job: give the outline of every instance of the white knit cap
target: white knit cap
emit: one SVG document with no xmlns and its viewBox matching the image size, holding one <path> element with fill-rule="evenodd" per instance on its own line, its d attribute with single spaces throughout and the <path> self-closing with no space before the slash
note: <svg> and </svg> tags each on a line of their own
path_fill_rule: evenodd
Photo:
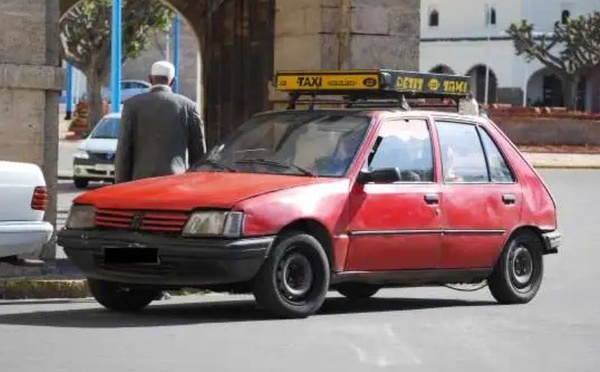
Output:
<svg viewBox="0 0 600 372">
<path fill-rule="evenodd" d="M 172 63 L 171 63 L 167 61 L 158 61 L 153 64 L 151 70 L 151 75 L 154 76 L 162 76 L 166 77 L 171 81 L 175 76 L 175 69 Z"/>
</svg>

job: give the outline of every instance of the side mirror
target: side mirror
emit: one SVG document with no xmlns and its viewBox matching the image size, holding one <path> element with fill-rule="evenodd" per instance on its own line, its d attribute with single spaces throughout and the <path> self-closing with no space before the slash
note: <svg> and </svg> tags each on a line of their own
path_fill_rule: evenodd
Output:
<svg viewBox="0 0 600 372">
<path fill-rule="evenodd" d="M 358 176 L 357 182 L 361 184 L 365 184 L 370 182 L 379 183 L 392 183 L 397 182 L 402 180 L 401 174 L 399 168 L 383 168 L 379 169 L 376 169 L 371 172 L 365 171 L 361 171 Z"/>
</svg>

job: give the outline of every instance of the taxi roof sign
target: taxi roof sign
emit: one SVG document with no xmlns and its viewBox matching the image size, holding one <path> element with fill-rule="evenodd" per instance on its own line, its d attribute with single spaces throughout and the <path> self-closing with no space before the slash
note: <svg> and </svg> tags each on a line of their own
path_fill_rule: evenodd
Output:
<svg viewBox="0 0 600 372">
<path fill-rule="evenodd" d="M 470 80 L 468 76 L 433 73 L 424 73 L 411 71 L 384 69 L 366 70 L 280 71 L 276 72 L 275 89 L 299 95 L 303 94 L 320 95 L 341 95 L 371 97 L 390 97 L 402 95 L 408 98 L 461 98 L 470 94 Z"/>
</svg>

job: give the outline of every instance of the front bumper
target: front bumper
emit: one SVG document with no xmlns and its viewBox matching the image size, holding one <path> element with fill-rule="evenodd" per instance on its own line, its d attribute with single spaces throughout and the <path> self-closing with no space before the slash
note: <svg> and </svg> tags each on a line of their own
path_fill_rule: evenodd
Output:
<svg viewBox="0 0 600 372">
<path fill-rule="evenodd" d="M 92 160 L 75 158 L 73 162 L 73 176 L 76 178 L 85 179 L 108 180 L 113 180 L 115 175 L 115 166 L 113 161 L 101 159 L 90 159 Z"/>
<path fill-rule="evenodd" d="M 31 253 L 39 249 L 49 241 L 54 233 L 54 228 L 50 223 L 43 221 L 25 221 L 21 222 L 0 222 L 0 258 Z"/>
<path fill-rule="evenodd" d="M 558 253 L 558 249 L 562 242 L 562 234 L 557 231 L 553 231 L 542 234 L 542 238 L 544 246 L 544 254 L 554 254 Z"/>
<path fill-rule="evenodd" d="M 129 284 L 151 285 L 165 288 L 172 287 L 197 287 L 245 282 L 251 280 L 258 272 L 264 261 L 275 238 L 269 237 L 238 239 L 190 239 L 178 237 L 129 232 L 93 230 L 73 230 L 63 229 L 58 234 L 58 244 L 63 247 L 66 254 L 85 275 L 92 278 Z M 132 253 L 123 260 L 123 256 L 115 260 L 115 254 L 127 253 Z M 137 261 L 132 255 L 145 256 L 143 261 Z M 148 252 L 143 255 L 137 253 Z"/>
</svg>

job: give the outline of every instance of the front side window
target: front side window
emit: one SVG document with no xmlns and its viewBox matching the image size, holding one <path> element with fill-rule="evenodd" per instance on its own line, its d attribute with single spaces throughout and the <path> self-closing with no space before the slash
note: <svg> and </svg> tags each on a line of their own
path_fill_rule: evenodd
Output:
<svg viewBox="0 0 600 372">
<path fill-rule="evenodd" d="M 115 117 L 111 117 L 109 118 L 104 118 L 99 121 L 90 135 L 91 138 L 100 139 L 118 139 L 119 123 L 120 119 Z"/>
<path fill-rule="evenodd" d="M 211 170 L 298 175 L 311 175 L 340 177 L 345 175 L 352 163 L 365 136 L 371 121 L 370 117 L 357 114 L 324 112 L 325 111 L 307 112 L 290 111 L 255 116 L 214 147 L 205 158 L 193 167 L 191 171 Z"/>
<path fill-rule="evenodd" d="M 484 151 L 475 125 L 471 124 L 440 121 L 436 122 L 439 139 L 442 158 L 442 164 L 444 181 L 448 183 L 456 183 L 489 182 L 488 173 Z"/>
<path fill-rule="evenodd" d="M 367 161 L 366 167 L 370 171 L 383 168 L 396 168 L 400 170 L 402 182 L 434 182 L 432 147 L 431 139 L 426 119 L 408 119 L 385 122 L 382 126 L 377 139 Z"/>
</svg>

